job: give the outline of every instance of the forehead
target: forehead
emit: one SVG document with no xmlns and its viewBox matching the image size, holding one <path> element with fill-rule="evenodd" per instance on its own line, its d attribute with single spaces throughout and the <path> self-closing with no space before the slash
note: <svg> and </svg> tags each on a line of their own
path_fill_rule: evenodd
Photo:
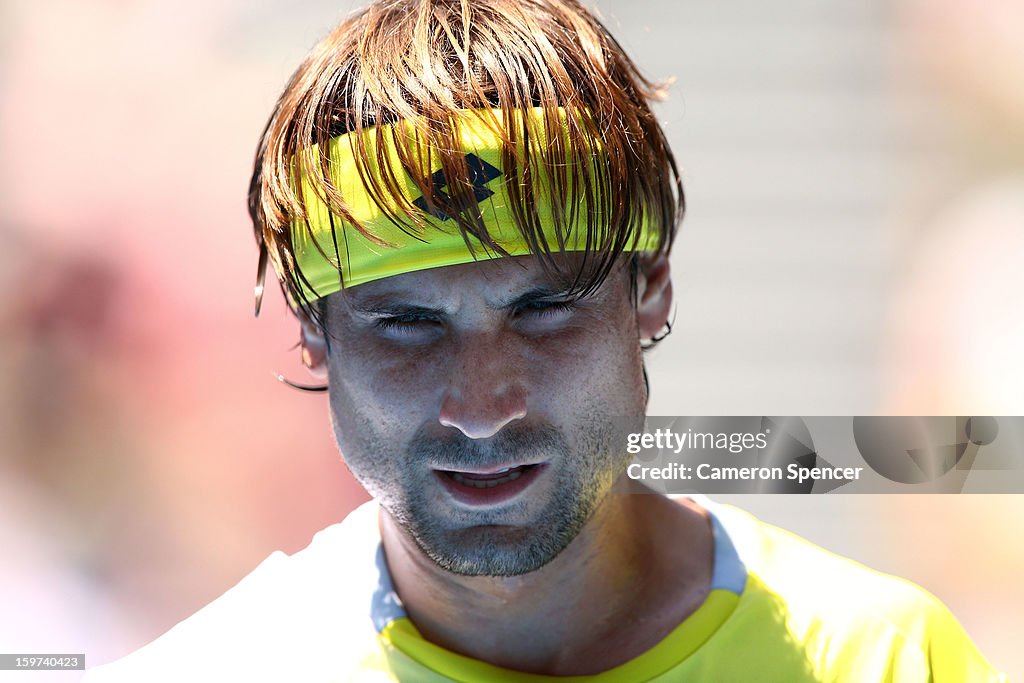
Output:
<svg viewBox="0 0 1024 683">
<path fill-rule="evenodd" d="M 459 301 L 478 300 L 492 307 L 500 307 L 527 291 L 547 292 L 551 295 L 566 292 L 570 284 L 569 280 L 542 266 L 534 256 L 514 256 L 406 273 L 347 288 L 329 296 L 328 300 L 340 301 L 355 306 L 396 298 L 415 300 L 417 304 L 442 308 Z M 563 254 L 555 256 L 558 270 L 563 273 L 577 273 L 583 263 L 583 256 L 579 254 Z M 605 295 L 615 288 L 611 280 L 617 283 L 622 279 L 617 269 L 600 288 L 597 295 Z"/>
</svg>

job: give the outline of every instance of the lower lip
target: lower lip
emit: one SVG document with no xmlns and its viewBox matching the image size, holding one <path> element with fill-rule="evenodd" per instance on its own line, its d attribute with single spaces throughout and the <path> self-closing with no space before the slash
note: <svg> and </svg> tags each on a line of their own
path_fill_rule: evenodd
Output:
<svg viewBox="0 0 1024 683">
<path fill-rule="evenodd" d="M 513 480 L 498 484 L 492 487 L 480 488 L 458 482 L 448 473 L 435 470 L 435 474 L 454 499 L 464 504 L 474 506 L 488 506 L 500 504 L 511 500 L 533 483 L 545 468 L 545 464 L 537 464 L 522 470 L 520 476 Z"/>
</svg>

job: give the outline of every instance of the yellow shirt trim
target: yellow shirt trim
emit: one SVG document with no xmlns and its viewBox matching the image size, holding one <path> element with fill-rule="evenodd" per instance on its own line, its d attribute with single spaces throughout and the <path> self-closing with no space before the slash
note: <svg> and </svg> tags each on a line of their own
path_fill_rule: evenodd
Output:
<svg viewBox="0 0 1024 683">
<path fill-rule="evenodd" d="M 612 669 L 590 676 L 554 676 L 526 673 L 499 667 L 452 652 L 424 639 L 414 624 L 407 618 L 399 618 L 386 625 L 379 635 L 383 640 L 419 664 L 454 681 L 469 683 L 484 681 L 491 683 L 573 683 L 579 681 L 602 683 L 634 683 L 653 679 L 676 666 L 699 648 L 732 613 L 739 601 L 739 596 L 730 590 L 716 589 L 711 591 L 703 604 L 656 645 L 639 656 Z"/>
</svg>

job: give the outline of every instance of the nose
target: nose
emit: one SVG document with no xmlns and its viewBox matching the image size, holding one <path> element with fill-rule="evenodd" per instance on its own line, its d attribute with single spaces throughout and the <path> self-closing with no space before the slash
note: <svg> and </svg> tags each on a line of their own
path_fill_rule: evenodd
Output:
<svg viewBox="0 0 1024 683">
<path fill-rule="evenodd" d="M 478 337 L 466 340 L 456 349 L 441 404 L 439 418 L 441 425 L 457 428 L 470 439 L 483 439 L 493 436 L 509 423 L 527 416 L 526 394 L 513 351 L 489 339 Z"/>
</svg>

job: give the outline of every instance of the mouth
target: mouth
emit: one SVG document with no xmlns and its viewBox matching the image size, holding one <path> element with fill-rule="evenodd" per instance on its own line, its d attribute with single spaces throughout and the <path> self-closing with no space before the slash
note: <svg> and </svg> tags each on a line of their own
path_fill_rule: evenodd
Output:
<svg viewBox="0 0 1024 683">
<path fill-rule="evenodd" d="M 473 506 L 492 505 L 509 501 L 530 486 L 547 466 L 543 463 L 536 463 L 493 469 L 480 469 L 472 471 L 462 470 L 435 470 L 435 473 L 448 492 L 458 501 Z"/>
</svg>

